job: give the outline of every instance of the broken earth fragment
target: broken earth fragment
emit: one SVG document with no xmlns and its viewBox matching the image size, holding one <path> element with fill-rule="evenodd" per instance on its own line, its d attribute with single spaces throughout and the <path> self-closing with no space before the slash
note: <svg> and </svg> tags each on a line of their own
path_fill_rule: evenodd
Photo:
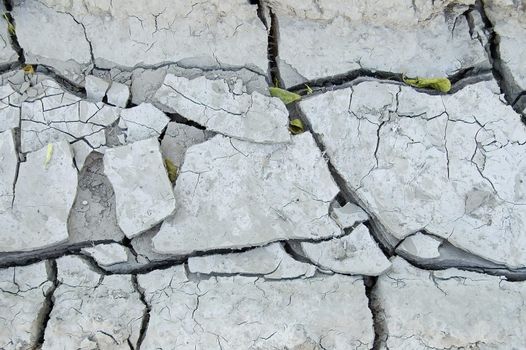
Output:
<svg viewBox="0 0 526 350">
<path fill-rule="evenodd" d="M 0 349 L 5 350 L 36 349 L 41 326 L 41 316 L 46 308 L 46 296 L 52 289 L 52 282 L 48 280 L 48 275 L 46 269 L 46 262 L 42 261 L 31 265 L 19 267 L 12 267 L 0 270 Z"/>
<path fill-rule="evenodd" d="M 430 88 L 441 92 L 448 93 L 451 89 L 451 81 L 447 78 L 409 78 L 403 77 L 403 81 L 407 84 L 414 87 L 421 88 Z"/>
<path fill-rule="evenodd" d="M 414 259 L 431 259 L 440 257 L 439 247 L 442 243 L 442 240 L 430 235 L 428 235 L 418 232 L 415 234 L 405 238 L 396 249 L 396 252 L 400 254 L 406 254 L 410 257 Z"/>
<path fill-rule="evenodd" d="M 119 126 L 125 136 L 125 142 L 128 143 L 146 139 L 152 137 L 159 137 L 170 120 L 168 116 L 150 103 L 142 103 L 138 106 L 122 110 L 120 114 Z"/>
<path fill-rule="evenodd" d="M 342 207 L 334 207 L 331 213 L 331 217 L 343 228 L 348 228 L 353 227 L 356 223 L 362 223 L 368 220 L 369 218 L 366 212 L 360 207 L 353 203 L 349 202 Z"/>
<path fill-rule="evenodd" d="M 111 104 L 115 106 L 124 108 L 127 104 L 130 97 L 130 93 L 129 88 L 127 85 L 113 81 L 111 84 L 106 94 L 107 98 L 109 104 Z"/>
<path fill-rule="evenodd" d="M 80 347 L 87 344 L 94 346 L 87 349 L 105 349 L 126 350 L 130 349 L 130 344 L 136 344 L 139 338 L 142 318 L 144 314 L 144 304 L 140 301 L 140 296 L 134 287 L 130 275 L 112 275 L 103 277 L 91 269 L 84 260 L 76 256 L 66 256 L 57 260 L 58 279 L 60 283 L 53 295 L 53 306 L 45 329 L 44 340 L 42 350 L 71 349 L 84 349 Z"/>
<path fill-rule="evenodd" d="M 119 118 L 120 109 L 101 103 L 94 103 L 83 99 L 66 91 L 55 81 L 46 78 L 30 88 L 34 95 L 22 103 L 20 112 L 21 120 L 20 126 L 21 130 L 21 151 L 25 153 L 40 149 L 50 143 L 64 140 L 70 142 L 75 156 L 75 163 L 80 171 L 87 156 L 94 150 L 101 150 L 106 143 L 105 129 Z"/>
<path fill-rule="evenodd" d="M 348 88 L 313 96 L 299 103 L 300 108 L 325 149 L 336 171 L 342 176 L 344 184 L 360 203 L 364 205 L 377 223 L 377 236 L 393 248 L 407 236 L 423 230 L 430 234 L 445 239 L 458 248 L 488 260 L 515 268 L 526 266 L 526 211 L 523 206 L 526 202 L 526 128 L 518 114 L 502 101 L 496 81 L 480 82 L 466 86 L 453 94 L 436 95 L 420 92 L 412 88 L 391 83 L 367 81 Z M 331 123 L 327 123 L 327 115 L 331 115 Z"/>
<path fill-rule="evenodd" d="M 264 76 L 268 68 L 267 51 L 267 33 L 265 27 L 258 17 L 256 6 L 245 0 L 222 1 L 218 0 L 196 2 L 192 1 L 161 1 L 149 2 L 146 8 L 144 0 L 129 0 L 120 8 L 110 1 L 70 1 L 42 0 L 38 1 L 16 1 L 12 14 L 17 27 L 17 35 L 28 63 L 38 62 L 53 67 L 62 75 L 71 79 L 77 77 L 94 65 L 98 68 L 108 70 L 118 66 L 130 71 L 139 66 L 161 66 L 169 62 L 195 67 L 235 69 L 246 66 Z M 52 39 L 53 45 L 46 44 Z"/>
<path fill-rule="evenodd" d="M 293 278 L 303 276 L 310 277 L 315 273 L 316 269 L 314 265 L 301 262 L 294 260 L 290 255 L 286 253 L 283 247 L 280 243 L 273 243 L 266 246 L 252 249 L 245 252 L 226 254 L 219 254 L 188 258 L 188 268 L 191 273 L 213 274 L 231 274 L 262 275 L 267 279 L 274 279 Z"/>
<path fill-rule="evenodd" d="M 303 123 L 301 120 L 302 119 L 294 119 L 290 121 L 289 126 L 289 131 L 294 135 L 300 134 L 300 133 L 304 132 L 304 128 Z"/>
<path fill-rule="evenodd" d="M 0 112 L 2 117 L 0 119 L 0 132 L 12 129 L 18 128 L 20 125 L 20 109 L 17 105 L 14 100 L 18 98 L 18 93 L 14 90 L 10 84 L 5 85 L 0 85 Z"/>
<path fill-rule="evenodd" d="M 207 139 L 207 135 L 205 131 L 188 125 L 170 122 L 167 127 L 163 138 L 161 142 L 161 150 L 164 157 L 169 159 L 177 168 L 181 168 L 186 150 L 191 146 L 203 142 Z"/>
<path fill-rule="evenodd" d="M 138 275 L 139 286 L 143 289 L 146 301 L 151 307 L 149 325 L 141 349 L 173 349 L 182 350 L 205 349 L 307 349 L 364 350 L 372 348 L 374 339 L 373 323 L 363 280 L 358 277 L 336 275 L 315 277 L 304 279 L 269 281 L 255 277 L 218 277 L 200 280 L 196 283 L 187 279 L 183 266 L 176 266 L 171 268 Z M 174 338 L 179 344 L 174 348 Z"/>
<path fill-rule="evenodd" d="M 202 76 L 193 79 L 167 74 L 162 85 L 155 94 L 153 100 L 155 105 L 166 112 L 178 114 L 205 127 L 206 129 L 239 139 L 259 143 L 284 143 L 290 141 L 290 135 L 287 129 L 288 125 L 288 112 L 285 106 L 279 99 L 264 95 L 256 91 L 248 93 L 240 78 L 230 79 L 208 79 Z"/>
<path fill-rule="evenodd" d="M 390 267 L 390 263 L 371 236 L 366 226 L 361 224 L 350 233 L 343 237 L 317 243 L 304 242 L 300 243 L 301 247 L 305 256 L 323 269 L 339 273 L 374 276 L 380 275 Z"/>
<path fill-rule="evenodd" d="M 499 277 L 453 269 L 434 271 L 423 270 L 414 267 L 401 258 L 397 257 L 392 260 L 392 269 L 385 274 L 379 277 L 373 291 L 372 305 L 377 311 L 377 320 L 389 330 L 383 340 L 386 349 L 494 349 L 499 350 L 524 349 L 526 344 L 526 335 L 524 305 L 526 298 L 526 282 L 509 282 Z"/>
<path fill-rule="evenodd" d="M 14 135 L 14 130 L 11 129 L 0 133 L 0 214 L 11 207 L 14 196 L 14 190 L 13 185 L 16 181 L 16 177 L 18 164 L 18 158 Z"/>
<path fill-rule="evenodd" d="M 85 77 L 85 87 L 88 100 L 95 102 L 102 102 L 110 85 L 110 83 L 96 76 L 90 75 Z"/>
<path fill-rule="evenodd" d="M 476 37 L 471 35 L 473 31 L 470 17 L 476 0 L 448 0 L 438 1 L 416 0 L 403 0 L 381 1 L 359 0 L 347 1 L 343 6 L 341 1 L 268 0 L 264 0 L 272 9 L 279 32 L 278 49 L 279 55 L 276 60 L 280 73 L 280 77 L 286 88 L 313 81 L 366 71 L 375 72 L 380 71 L 400 74 L 404 72 L 411 76 L 435 77 L 449 76 L 465 69 L 487 69 L 491 66 L 484 47 Z M 504 0 L 511 5 L 521 1 Z M 516 36 L 520 37 L 519 31 L 515 31 Z M 494 4 L 495 0 L 487 1 Z"/>
<path fill-rule="evenodd" d="M 125 262 L 129 259 L 125 248 L 121 244 L 115 243 L 111 243 L 109 244 L 102 244 L 87 248 L 82 249 L 82 251 L 92 257 L 99 264 L 103 266 L 108 266 L 119 263 Z"/>
<path fill-rule="evenodd" d="M 301 96 L 297 94 L 278 87 L 270 87 L 269 90 L 271 96 L 279 98 L 286 105 L 296 101 L 299 101 L 301 98 Z"/>
<path fill-rule="evenodd" d="M 264 145 L 241 141 L 218 135 L 207 141 L 189 148 L 175 186 L 175 195 L 178 200 L 174 215 L 164 221 L 159 232 L 152 240 L 156 251 L 161 253 L 188 254 L 197 251 L 262 245 L 284 239 L 313 239 L 341 235 L 341 229 L 328 215 L 330 203 L 339 191 L 330 173 L 326 163 L 311 134 L 306 132 L 294 137 L 290 144 Z"/>
<path fill-rule="evenodd" d="M 175 210 L 175 200 L 171 184 L 164 166 L 159 144 L 157 138 L 151 138 L 107 150 L 104 156 L 104 171 L 112 185 L 115 192 L 117 217 L 119 225 L 127 237 L 131 238 L 153 227 L 170 215 Z"/>
<path fill-rule="evenodd" d="M 11 251 L 22 251 L 46 247 L 68 240 L 68 228 L 67 224 L 69 213 L 75 199 L 78 184 L 77 171 L 73 164 L 73 157 L 70 146 L 66 141 L 53 144 L 53 156 L 46 166 L 42 160 L 47 154 L 46 148 L 27 154 L 26 161 L 21 163 L 16 183 L 15 190 L 16 195 L 12 204 L 6 211 L 0 211 L 0 221 L 2 225 L 2 231 L 0 235 L 0 251 L 6 252 Z"/>
</svg>

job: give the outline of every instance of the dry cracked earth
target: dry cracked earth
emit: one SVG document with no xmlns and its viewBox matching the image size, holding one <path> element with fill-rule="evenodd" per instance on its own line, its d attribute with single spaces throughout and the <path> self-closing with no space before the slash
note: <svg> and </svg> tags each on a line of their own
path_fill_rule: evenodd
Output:
<svg viewBox="0 0 526 350">
<path fill-rule="evenodd" d="M 266 0 L 152 1 L 73 0 L 5 0 L 0 6 L 0 213 L 0 349 L 94 350 L 99 349 L 286 349 L 290 350 L 369 349 L 526 349 L 526 2 L 522 0 Z M 448 77 L 453 86 L 448 93 L 405 85 L 403 77 Z M 268 92 L 275 85 L 301 95 L 301 100 L 286 105 Z M 302 119 L 303 133 L 289 133 L 289 120 Z"/>
</svg>

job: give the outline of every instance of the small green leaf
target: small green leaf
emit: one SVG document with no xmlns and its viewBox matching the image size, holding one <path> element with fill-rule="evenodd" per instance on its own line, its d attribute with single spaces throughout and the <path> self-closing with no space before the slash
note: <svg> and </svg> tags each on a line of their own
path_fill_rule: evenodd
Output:
<svg viewBox="0 0 526 350">
<path fill-rule="evenodd" d="M 164 164 L 167 171 L 168 176 L 171 183 L 175 183 L 178 173 L 178 169 L 177 167 L 170 159 L 166 158 L 164 160 Z"/>
<path fill-rule="evenodd" d="M 289 131 L 294 135 L 296 135 L 304 132 L 304 126 L 301 120 L 299 119 L 294 119 L 290 121 L 289 126 Z"/>
<path fill-rule="evenodd" d="M 269 89 L 271 96 L 280 98 L 284 104 L 289 104 L 296 101 L 301 100 L 301 96 L 297 94 L 280 88 L 274 87 L 270 87 Z"/>
<path fill-rule="evenodd" d="M 403 81 L 407 84 L 414 87 L 423 88 L 429 88 L 434 89 L 438 91 L 446 93 L 451 90 L 451 81 L 447 78 L 407 78 L 403 77 Z"/>
<path fill-rule="evenodd" d="M 47 145 L 46 157 L 45 158 L 44 165 L 47 169 L 47 167 L 52 157 L 53 151 L 53 143 L 52 145 L 51 143 Z"/>
<path fill-rule="evenodd" d="M 9 19 L 9 18 L 6 13 L 3 13 L 3 16 L 5 20 L 7 23 L 8 32 L 13 35 L 17 34 L 16 33 L 15 27 L 11 22 Z"/>
<path fill-rule="evenodd" d="M 313 93 L 313 91 L 311 87 L 306 84 L 305 85 L 307 89 L 307 94 L 309 95 Z"/>
</svg>

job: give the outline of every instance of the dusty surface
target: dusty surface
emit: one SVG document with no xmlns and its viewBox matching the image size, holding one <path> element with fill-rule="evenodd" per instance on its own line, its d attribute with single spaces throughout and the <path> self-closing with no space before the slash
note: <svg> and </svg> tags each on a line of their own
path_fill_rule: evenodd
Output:
<svg viewBox="0 0 526 350">
<path fill-rule="evenodd" d="M 311 350 L 526 349 L 526 69 L 526 4 L 519 0 L 415 0 L 338 2 L 330 0 L 126 1 L 10 0 L 0 5 L 3 15 L 0 24 L 0 350 L 198 349 Z M 404 77 L 448 78 L 453 86 L 449 92 L 407 85 Z M 287 88 L 302 97 L 289 105 L 270 94 L 269 87 Z M 302 119 L 304 131 L 290 132 L 289 120 Z"/>
<path fill-rule="evenodd" d="M 526 289 L 524 282 L 507 282 L 498 277 L 451 269 L 433 272 L 423 270 L 413 267 L 400 258 L 394 258 L 392 269 L 378 279 L 373 295 L 373 305 L 378 308 L 378 322 L 389 331 L 388 336 L 382 339 L 387 349 L 437 349 L 458 348 L 491 349 L 498 348 L 519 349 L 524 347 L 524 324 L 526 317 L 523 312 Z"/>
</svg>

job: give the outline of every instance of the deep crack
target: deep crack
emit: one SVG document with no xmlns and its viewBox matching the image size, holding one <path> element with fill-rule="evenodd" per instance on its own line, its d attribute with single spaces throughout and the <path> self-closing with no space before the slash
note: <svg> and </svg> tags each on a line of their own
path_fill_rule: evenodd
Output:
<svg viewBox="0 0 526 350">
<path fill-rule="evenodd" d="M 405 84 L 403 80 L 404 74 L 386 71 L 365 69 L 361 68 L 344 74 L 311 80 L 292 86 L 288 90 L 299 94 L 303 96 L 308 95 L 315 95 L 329 91 L 347 88 L 365 80 L 376 80 L 386 82 L 393 82 Z M 481 69 L 477 69 L 474 67 L 463 68 L 453 75 L 447 76 L 451 83 L 452 87 L 449 93 L 453 93 L 468 85 L 474 84 L 478 82 L 490 80 L 489 75 L 492 71 Z M 428 88 L 414 88 L 417 90 L 432 95 L 438 95 L 444 93 Z"/>
<path fill-rule="evenodd" d="M 526 109 L 526 99 L 520 98 L 525 95 L 526 91 L 515 93 L 515 91 L 520 91 L 520 89 L 514 80 L 512 74 L 507 71 L 500 54 L 500 38 L 486 12 L 484 4 L 482 0 L 476 0 L 475 4 L 475 8 L 480 14 L 485 27 L 488 43 L 486 49 L 492 68 L 492 73 L 494 78 L 497 82 L 507 102 L 517 113 L 522 114 L 525 107 Z M 526 125 L 526 119 L 523 114 L 522 120 Z"/>
<path fill-rule="evenodd" d="M 269 69 L 270 83 L 269 85 L 278 87 L 282 86 L 283 82 L 280 73 L 277 61 L 279 56 L 279 43 L 278 45 L 279 37 L 279 30 L 277 17 L 274 13 L 271 8 L 268 9 L 270 20 L 270 27 L 268 31 L 268 47 L 267 52 L 269 64 Z"/>
<path fill-rule="evenodd" d="M 45 295 L 45 300 L 37 318 L 37 321 L 39 325 L 35 339 L 35 346 L 31 349 L 35 350 L 40 349 L 45 340 L 45 333 L 50 317 L 52 311 L 54 306 L 54 293 L 59 285 L 57 274 L 57 265 L 55 260 L 47 260 L 46 263 L 46 267 L 48 274 L 48 280 L 52 282 L 52 285 Z"/>
<path fill-rule="evenodd" d="M 132 275 L 132 283 L 136 292 L 139 294 L 141 303 L 144 305 L 144 313 L 142 319 L 140 331 L 137 343 L 134 350 L 140 350 L 142 344 L 146 335 L 148 328 L 150 317 L 151 305 L 147 302 L 144 289 L 140 286 L 138 282 L 137 275 Z"/>
<path fill-rule="evenodd" d="M 385 343 L 388 336 L 386 327 L 383 323 L 380 314 L 380 310 L 377 304 L 378 302 L 374 297 L 374 289 L 377 283 L 378 277 L 373 277 L 365 276 L 363 281 L 365 286 L 366 294 L 368 301 L 368 306 L 372 316 L 374 335 L 374 341 L 372 349 L 377 350 L 385 349 Z"/>
<path fill-rule="evenodd" d="M 8 30 L 9 37 L 12 48 L 17 53 L 18 57 L 18 62 L 20 66 L 24 66 L 26 61 L 25 56 L 23 48 L 20 45 L 17 37 L 16 30 L 16 24 L 14 19 L 11 14 L 13 6 L 10 0 L 3 0 L 4 5 L 7 11 L 3 15 L 5 20 L 8 24 L 9 28 L 12 28 L 12 30 Z M 10 67 L 10 69 L 16 68 L 18 67 Z"/>
</svg>

